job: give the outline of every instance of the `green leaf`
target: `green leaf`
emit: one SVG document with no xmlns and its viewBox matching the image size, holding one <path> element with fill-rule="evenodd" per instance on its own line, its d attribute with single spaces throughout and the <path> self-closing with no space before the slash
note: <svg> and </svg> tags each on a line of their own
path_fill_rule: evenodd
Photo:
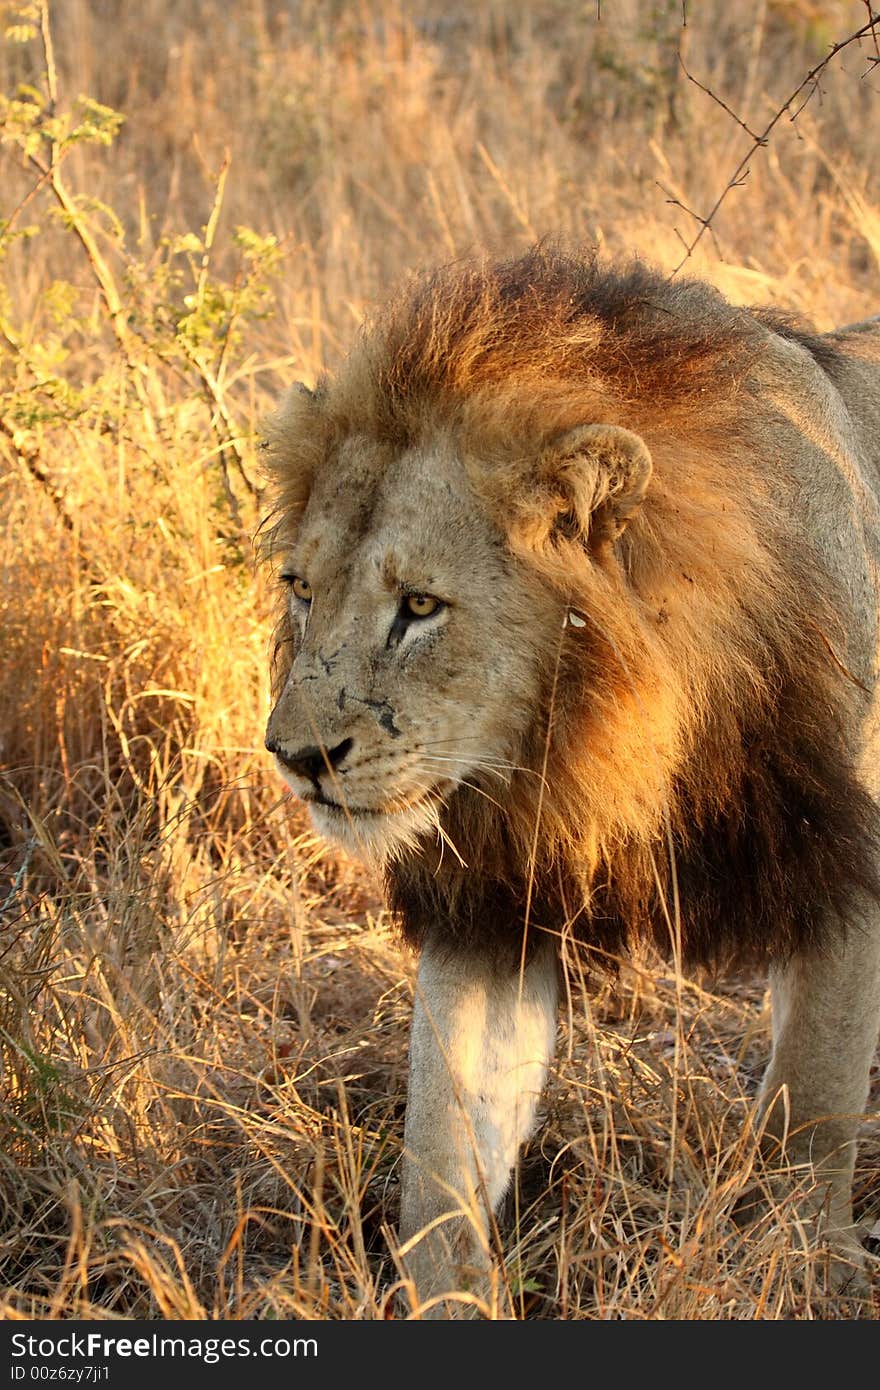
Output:
<svg viewBox="0 0 880 1390">
<path fill-rule="evenodd" d="M 114 140 L 126 118 L 123 114 L 86 96 L 79 96 L 74 115 L 77 122 L 67 138 L 67 144 L 82 143 L 95 143 L 109 146 Z"/>
<path fill-rule="evenodd" d="M 38 31 L 35 25 L 31 24 L 14 24 L 7 27 L 4 32 L 4 36 L 9 42 L 22 44 L 28 42 L 36 37 Z"/>
</svg>

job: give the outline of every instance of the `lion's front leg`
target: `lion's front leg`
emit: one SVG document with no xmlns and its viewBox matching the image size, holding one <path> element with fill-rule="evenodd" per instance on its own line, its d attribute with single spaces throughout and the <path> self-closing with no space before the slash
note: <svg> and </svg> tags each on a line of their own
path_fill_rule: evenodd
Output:
<svg viewBox="0 0 880 1390">
<path fill-rule="evenodd" d="M 807 1170 L 817 1181 L 811 1216 L 820 1238 L 831 1248 L 831 1286 L 859 1285 L 865 1258 L 852 1219 L 852 1187 L 858 1122 L 865 1105 L 880 1016 L 880 932 L 875 921 L 853 924 L 845 940 L 825 955 L 797 958 L 771 973 L 774 1049 L 761 1090 L 761 1106 L 767 1112 L 766 1147 L 779 1153 L 781 1146 L 787 1161 Z"/>
<path fill-rule="evenodd" d="M 485 1293 L 490 1262 L 491 1217 L 506 1191 L 521 1142 L 531 1133 L 555 1040 L 558 980 L 555 948 L 542 944 L 534 948 L 525 967 L 474 954 L 460 955 L 433 938 L 423 946 L 418 972 L 410 1054 L 410 1075 L 406 1117 L 400 1231 L 405 1270 L 413 1282 L 419 1303 L 455 1292 Z M 422 1314 L 430 1318 L 472 1314 L 473 1302 L 462 1299 L 436 1302 Z"/>
</svg>

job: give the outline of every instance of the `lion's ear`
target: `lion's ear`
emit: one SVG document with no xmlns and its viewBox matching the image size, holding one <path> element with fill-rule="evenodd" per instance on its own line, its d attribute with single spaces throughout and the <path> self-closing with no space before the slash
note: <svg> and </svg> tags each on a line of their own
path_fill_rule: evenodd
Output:
<svg viewBox="0 0 880 1390">
<path fill-rule="evenodd" d="M 610 425 L 594 424 L 574 428 L 553 442 L 542 459 L 543 476 L 559 499 L 559 510 L 552 527 L 569 538 L 582 537 L 592 548 L 617 539 L 645 499 L 652 472 L 652 459 L 646 444 L 639 436 L 624 428 Z"/>
</svg>

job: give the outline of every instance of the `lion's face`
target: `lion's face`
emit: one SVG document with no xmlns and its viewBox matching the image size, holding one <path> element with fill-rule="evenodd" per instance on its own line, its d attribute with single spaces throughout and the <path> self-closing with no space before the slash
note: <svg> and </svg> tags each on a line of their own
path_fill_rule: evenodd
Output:
<svg viewBox="0 0 880 1390">
<path fill-rule="evenodd" d="M 438 811 L 459 785 L 473 785 L 502 800 L 505 780 L 520 758 L 523 739 L 539 701 L 541 654 L 560 619 L 561 607 L 510 553 L 501 534 L 477 502 L 452 443 L 439 443 L 393 456 L 389 447 L 352 437 L 316 477 L 293 547 L 281 557 L 280 574 L 288 587 L 294 658 L 268 723 L 266 741 L 290 787 L 308 803 L 317 829 L 362 854 L 386 858 L 438 824 Z"/>
</svg>

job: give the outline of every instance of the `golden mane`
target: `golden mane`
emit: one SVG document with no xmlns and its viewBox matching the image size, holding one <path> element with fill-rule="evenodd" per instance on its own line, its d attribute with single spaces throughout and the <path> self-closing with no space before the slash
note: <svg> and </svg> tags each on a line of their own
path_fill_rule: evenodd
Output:
<svg viewBox="0 0 880 1390">
<path fill-rule="evenodd" d="M 503 262 L 454 263 L 419 279 L 369 325 L 333 394 L 337 411 L 348 413 L 347 425 L 402 442 L 419 436 L 430 419 L 431 427 L 451 418 L 470 400 L 504 400 L 504 410 L 489 407 L 482 424 L 492 435 L 511 409 L 517 439 L 531 443 L 550 426 L 561 430 L 578 421 L 585 390 L 608 408 L 637 410 L 641 418 L 665 419 L 709 393 L 713 407 L 723 405 L 718 390 L 719 377 L 731 388 L 743 378 L 761 337 L 751 315 L 731 306 L 707 285 L 694 281 L 666 281 L 638 261 L 618 270 L 603 268 L 595 256 L 581 261 L 544 245 L 521 257 Z"/>
</svg>

